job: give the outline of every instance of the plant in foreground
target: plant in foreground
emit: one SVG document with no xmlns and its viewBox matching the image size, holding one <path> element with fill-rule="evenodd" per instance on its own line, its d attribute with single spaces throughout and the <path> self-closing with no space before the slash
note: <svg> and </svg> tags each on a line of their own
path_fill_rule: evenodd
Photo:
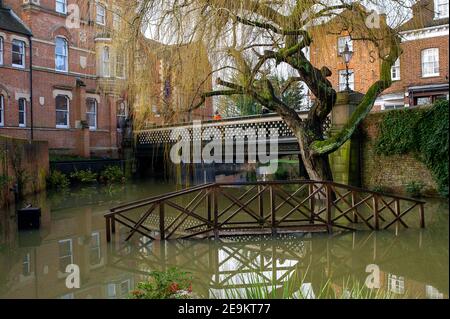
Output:
<svg viewBox="0 0 450 319">
<path fill-rule="evenodd" d="M 151 272 L 147 281 L 138 283 L 137 289 L 132 292 L 130 298 L 133 299 L 193 299 L 197 297 L 192 292 L 192 278 L 189 273 L 180 271 L 176 268 L 170 268 L 167 272 L 155 271 Z"/>
</svg>

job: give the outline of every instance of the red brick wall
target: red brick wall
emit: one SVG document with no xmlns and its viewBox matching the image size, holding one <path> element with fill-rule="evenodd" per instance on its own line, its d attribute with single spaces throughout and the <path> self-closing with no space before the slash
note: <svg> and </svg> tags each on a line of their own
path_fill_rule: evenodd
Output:
<svg viewBox="0 0 450 319">
<path fill-rule="evenodd" d="M 366 118 L 361 125 L 364 137 L 362 147 L 362 160 L 361 167 L 362 179 L 362 187 L 370 189 L 377 187 L 382 187 L 391 192 L 401 193 L 405 193 L 405 188 L 408 183 L 413 181 L 417 182 L 420 181 L 425 185 L 424 192 L 430 195 L 437 195 L 437 186 L 433 178 L 431 173 L 423 163 L 419 161 L 411 154 L 404 155 L 386 156 L 377 154 L 374 147 L 379 131 L 379 126 L 383 118 L 387 111 L 372 113 Z"/>
</svg>

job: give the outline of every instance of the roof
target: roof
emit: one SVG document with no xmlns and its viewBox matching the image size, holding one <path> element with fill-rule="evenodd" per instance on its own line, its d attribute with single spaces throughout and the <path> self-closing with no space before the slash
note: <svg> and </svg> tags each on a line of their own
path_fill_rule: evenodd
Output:
<svg viewBox="0 0 450 319">
<path fill-rule="evenodd" d="M 12 9 L 2 6 L 0 1 L 0 29 L 15 33 L 24 34 L 22 35 L 32 36 L 32 32 L 25 24 L 15 13 Z"/>
</svg>

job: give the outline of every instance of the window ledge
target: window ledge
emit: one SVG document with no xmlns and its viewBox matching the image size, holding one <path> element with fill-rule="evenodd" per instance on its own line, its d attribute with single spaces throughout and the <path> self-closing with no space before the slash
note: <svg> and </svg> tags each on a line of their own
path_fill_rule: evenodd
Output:
<svg viewBox="0 0 450 319">
<path fill-rule="evenodd" d="M 66 125 L 56 125 L 56 128 L 59 129 L 70 129 L 70 126 Z"/>
<path fill-rule="evenodd" d="M 441 75 L 438 73 L 436 74 L 434 74 L 422 75 L 422 78 L 427 78 L 438 77 Z"/>
<path fill-rule="evenodd" d="M 12 67 L 15 68 L 21 69 L 25 69 L 25 66 L 24 65 L 20 65 L 12 64 Z"/>
</svg>

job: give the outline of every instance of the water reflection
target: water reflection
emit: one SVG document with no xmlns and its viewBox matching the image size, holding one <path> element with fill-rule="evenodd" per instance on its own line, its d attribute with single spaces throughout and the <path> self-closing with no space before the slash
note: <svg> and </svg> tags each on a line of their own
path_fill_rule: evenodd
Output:
<svg viewBox="0 0 450 319">
<path fill-rule="evenodd" d="M 43 211 L 41 231 L 17 232 L 17 227 L 14 208 L 0 213 L 0 298 L 126 298 L 137 282 L 145 280 L 149 271 L 166 269 L 174 266 L 192 273 L 195 279 L 194 290 L 204 298 L 224 298 L 230 295 L 230 291 L 243 291 L 258 282 L 281 296 L 286 285 L 295 282 L 292 297 L 316 298 L 324 282 L 330 281 L 335 293 L 342 297 L 351 297 L 351 292 L 345 290 L 343 282 L 350 278 L 362 284 L 368 284 L 402 297 L 423 298 L 448 298 L 448 204 L 444 202 L 433 202 L 427 209 L 427 229 L 422 231 L 416 229 L 404 230 L 397 236 L 390 232 L 359 232 L 332 236 L 322 235 L 285 236 L 275 239 L 267 238 L 241 237 L 216 241 L 171 241 L 167 242 L 151 241 L 144 237 L 125 243 L 117 240 L 115 245 L 107 245 L 103 213 L 116 202 L 170 190 L 170 185 L 153 184 L 112 193 L 92 192 L 83 191 L 79 198 L 76 194 L 68 194 L 63 199 L 41 196 L 34 199 Z M 79 265 L 81 274 L 81 287 L 77 289 L 67 289 L 65 267 L 70 264 Z M 126 229 L 118 229 L 117 236 L 126 238 Z"/>
</svg>

